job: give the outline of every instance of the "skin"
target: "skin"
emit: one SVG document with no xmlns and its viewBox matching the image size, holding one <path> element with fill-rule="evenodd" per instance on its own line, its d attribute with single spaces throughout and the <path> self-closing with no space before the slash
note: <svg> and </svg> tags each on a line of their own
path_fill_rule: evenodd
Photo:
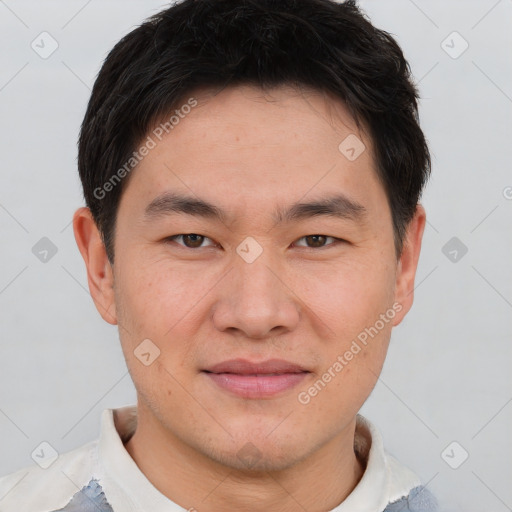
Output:
<svg viewBox="0 0 512 512">
<path fill-rule="evenodd" d="M 383 188 L 376 175 L 371 141 L 356 125 L 341 101 L 319 93 L 282 86 L 266 92 L 246 85 L 224 90 L 216 95 L 196 90 L 199 103 L 141 162 L 128 181 L 118 209 L 114 266 L 109 263 L 96 226 L 87 207 L 78 209 L 74 216 L 74 234 L 87 268 L 89 287 L 98 311 L 107 322 L 119 325 L 121 344 L 138 396 L 138 426 L 125 447 L 145 475 L 159 491 L 183 507 L 208 512 L 223 510 L 254 511 L 327 511 L 341 503 L 358 483 L 365 469 L 353 451 L 356 415 L 374 386 L 383 365 L 393 327 L 399 324 L 412 305 L 414 281 L 425 223 L 425 210 L 418 204 L 400 259 L 396 260 L 390 208 Z M 276 357 L 305 366 L 311 373 L 295 388 L 265 399 L 240 398 L 218 387 L 200 370 L 235 356 L 257 362 Z M 275 208 L 326 196 L 339 191 L 368 209 L 365 224 L 327 216 L 318 216 L 280 225 L 271 218 Z M 143 209 L 165 190 L 183 193 L 211 202 L 228 213 L 225 222 L 187 215 L 163 215 L 145 222 Z M 396 302 L 402 310 L 305 406 L 296 397 L 319 379 L 365 328 L 373 325 Z M 350 133 L 364 142 L 367 150 L 351 162 L 337 148 Z M 151 339 L 161 352 L 152 364 L 145 367 L 133 353 L 143 339 Z M 253 263 L 246 263 L 235 250 L 247 236 L 253 237 L 264 251 Z M 259 459 L 250 467 L 236 455 L 249 442 L 256 447 Z M 206 237 L 202 243 L 181 238 L 170 241 L 165 238 L 190 232 Z M 318 247 L 308 236 L 318 234 L 344 239 L 338 245 L 329 237 Z"/>
</svg>

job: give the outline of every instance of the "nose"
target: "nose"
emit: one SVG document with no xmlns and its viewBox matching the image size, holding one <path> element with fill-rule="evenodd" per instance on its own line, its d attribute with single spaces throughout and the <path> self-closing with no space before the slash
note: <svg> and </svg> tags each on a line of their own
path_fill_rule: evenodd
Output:
<svg viewBox="0 0 512 512">
<path fill-rule="evenodd" d="M 234 267 L 222 282 L 222 289 L 219 298 L 214 307 L 213 320 L 215 326 L 219 331 L 243 334 L 246 338 L 262 339 L 292 331 L 296 328 L 300 319 L 301 304 L 293 290 L 293 283 L 279 267 L 267 257 L 264 257 L 265 251 L 256 261 L 249 263 L 240 258 L 234 262 Z"/>
</svg>

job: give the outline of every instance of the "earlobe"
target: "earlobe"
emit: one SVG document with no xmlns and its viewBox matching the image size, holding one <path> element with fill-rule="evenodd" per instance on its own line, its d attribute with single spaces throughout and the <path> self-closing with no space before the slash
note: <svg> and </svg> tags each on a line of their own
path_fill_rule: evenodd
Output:
<svg viewBox="0 0 512 512">
<path fill-rule="evenodd" d="M 414 287 L 415 277 L 421 249 L 422 239 L 426 221 L 426 215 L 425 210 L 421 204 L 418 204 L 413 218 L 408 225 L 406 236 L 402 253 L 397 266 L 397 270 L 395 286 L 395 301 L 402 306 L 400 313 L 396 315 L 393 322 L 393 326 L 398 325 L 403 319 L 412 306 L 414 295 Z"/>
<path fill-rule="evenodd" d="M 117 318 L 115 305 L 113 269 L 108 259 L 101 235 L 95 223 L 89 208 L 83 207 L 76 210 L 73 219 L 73 228 L 76 242 L 86 265 L 89 289 L 97 310 L 105 321 L 113 325 L 117 325 Z"/>
</svg>

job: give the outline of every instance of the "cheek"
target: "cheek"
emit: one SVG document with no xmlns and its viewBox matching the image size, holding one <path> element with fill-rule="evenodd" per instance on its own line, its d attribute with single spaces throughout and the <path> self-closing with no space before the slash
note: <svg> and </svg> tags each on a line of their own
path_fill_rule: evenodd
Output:
<svg viewBox="0 0 512 512">
<path fill-rule="evenodd" d="M 173 382 L 166 370 L 178 378 L 186 378 L 187 368 L 196 364 L 198 345 L 201 338 L 199 331 L 205 328 L 205 320 L 208 316 L 209 295 L 222 274 L 193 271 L 190 264 L 181 265 L 167 261 L 161 261 L 139 266 L 136 272 L 123 272 L 126 279 L 120 280 L 117 295 L 122 305 L 119 317 L 126 329 L 119 329 L 124 354 L 134 379 L 151 385 L 152 380 L 159 379 L 173 388 Z M 159 349 L 158 359 L 147 368 L 143 367 L 134 355 L 139 345 L 146 339 L 151 340 Z"/>
<path fill-rule="evenodd" d="M 119 329 L 123 352 L 131 375 L 138 391 L 149 400 L 157 396 L 175 395 L 176 385 L 172 376 L 179 377 L 182 364 L 192 344 L 182 342 L 194 339 L 194 334 L 191 329 L 198 326 L 197 319 L 194 323 L 198 300 L 204 293 L 201 280 L 189 273 L 170 268 L 168 263 L 150 265 L 126 268 L 120 274 L 116 287 L 116 305 L 118 309 L 121 327 Z M 146 359 L 146 366 L 143 354 L 150 354 Z"/>
<path fill-rule="evenodd" d="M 188 317 L 198 305 L 208 286 L 208 281 L 206 277 L 176 265 L 171 266 L 165 261 L 151 265 L 139 266 L 137 270 L 126 272 L 120 282 L 117 295 L 121 300 L 126 319 L 133 327 L 134 331 L 145 336 L 163 340 L 182 325 L 186 323 L 181 321 Z"/>
<path fill-rule="evenodd" d="M 364 328 L 374 324 L 382 314 L 392 307 L 394 294 L 394 280 L 392 268 L 384 263 L 383 257 L 379 262 L 378 259 L 341 262 L 323 269 L 303 270 L 297 278 L 301 284 L 302 291 L 301 296 L 305 298 L 304 302 L 329 328 L 332 337 L 341 342 L 345 342 L 353 337 L 357 336 Z"/>
</svg>

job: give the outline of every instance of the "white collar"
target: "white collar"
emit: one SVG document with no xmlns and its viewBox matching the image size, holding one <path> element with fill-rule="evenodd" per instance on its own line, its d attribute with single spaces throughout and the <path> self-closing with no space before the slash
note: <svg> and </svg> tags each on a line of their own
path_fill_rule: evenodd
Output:
<svg viewBox="0 0 512 512">
<path fill-rule="evenodd" d="M 385 452 L 381 435 L 375 426 L 359 413 L 356 422 L 356 432 L 354 445 L 356 453 L 368 463 L 362 478 L 349 496 L 339 505 L 330 512 L 367 512 L 384 510 L 388 504 L 408 495 L 411 490 L 421 484 L 419 478 L 409 469 L 400 463 L 393 457 Z"/>
<path fill-rule="evenodd" d="M 165 512 L 181 512 L 185 510 L 170 500 L 157 490 L 140 470 L 125 448 L 123 443 L 132 435 L 136 427 L 137 411 L 135 406 L 128 406 L 118 409 L 105 409 L 102 414 L 101 431 L 99 442 L 99 460 L 102 473 L 101 477 L 103 490 L 114 510 Z M 383 510 L 389 503 L 408 495 L 411 489 L 421 484 L 417 476 L 391 456 L 385 452 L 380 434 L 373 424 L 361 415 L 357 415 L 355 443 L 355 449 L 359 456 L 366 461 L 366 469 L 359 483 L 348 497 L 338 506 L 329 512 L 371 512 Z"/>
</svg>

